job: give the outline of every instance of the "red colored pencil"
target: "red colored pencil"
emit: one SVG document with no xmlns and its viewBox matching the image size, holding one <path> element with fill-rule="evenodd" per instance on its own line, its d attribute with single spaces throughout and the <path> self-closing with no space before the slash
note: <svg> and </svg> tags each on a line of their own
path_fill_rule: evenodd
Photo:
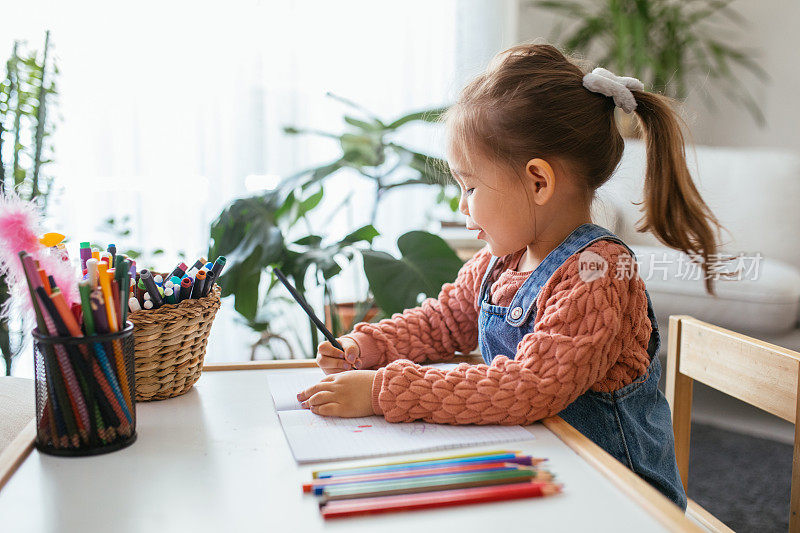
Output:
<svg viewBox="0 0 800 533">
<path fill-rule="evenodd" d="M 562 486 L 546 482 L 532 482 L 498 486 L 479 487 L 413 494 L 332 501 L 321 507 L 322 516 L 326 519 L 339 518 L 361 515 L 454 506 L 459 505 L 546 496 L 559 493 Z"/>
<path fill-rule="evenodd" d="M 344 483 L 349 483 L 408 478 L 432 475 L 472 472 L 506 469 L 513 469 L 521 467 L 518 464 L 499 461 L 490 463 L 466 464 L 442 467 L 423 469 L 394 471 L 371 474 L 365 474 L 328 478 L 316 479 L 309 483 L 303 483 L 303 492 L 310 492 L 315 488 Z"/>
</svg>

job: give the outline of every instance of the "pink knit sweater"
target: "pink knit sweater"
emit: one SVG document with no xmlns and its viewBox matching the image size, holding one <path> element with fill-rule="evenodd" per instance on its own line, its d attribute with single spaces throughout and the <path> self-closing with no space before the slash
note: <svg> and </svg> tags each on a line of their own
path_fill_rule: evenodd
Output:
<svg viewBox="0 0 800 533">
<path fill-rule="evenodd" d="M 649 363 L 647 347 L 651 330 L 643 280 L 638 276 L 615 276 L 620 255 L 627 257 L 627 250 L 619 244 L 603 240 L 585 248 L 605 258 L 609 265 L 606 275 L 588 282 L 579 279 L 577 253 L 567 259 L 553 274 L 538 294 L 534 329 L 518 343 L 515 360 L 499 354 L 490 365 L 461 363 L 456 369 L 425 368 L 416 363 L 427 361 L 448 361 L 458 352 L 468 353 L 477 347 L 480 285 L 491 256 L 487 248 L 480 251 L 462 267 L 454 283 L 445 284 L 437 299 L 429 298 L 420 306 L 374 324 L 360 322 L 349 336 L 359 344 L 361 369 L 378 368 L 372 389 L 374 411 L 392 422 L 419 420 L 451 424 L 528 424 L 559 412 L 589 389 L 607 392 L 623 387 L 645 372 Z M 527 275 L 513 271 L 522 251 L 500 259 L 491 288 L 492 304 L 507 305 Z"/>
</svg>

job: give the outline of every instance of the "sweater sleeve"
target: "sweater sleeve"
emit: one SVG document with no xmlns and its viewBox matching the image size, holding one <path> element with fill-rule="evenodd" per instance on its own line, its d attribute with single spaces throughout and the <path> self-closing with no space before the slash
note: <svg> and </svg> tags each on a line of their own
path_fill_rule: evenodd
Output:
<svg viewBox="0 0 800 533">
<path fill-rule="evenodd" d="M 524 336 L 518 345 L 515 360 L 499 354 L 490 365 L 461 365 L 450 371 L 422 367 L 408 361 L 396 361 L 378 371 L 373 382 L 373 409 L 391 422 L 419 420 L 450 424 L 528 424 L 561 411 L 606 374 L 619 356 L 621 349 L 618 334 L 626 313 L 631 313 L 630 305 L 635 305 L 637 317 L 644 311 L 644 321 L 637 319 L 637 327 L 650 327 L 646 314 L 646 299 L 643 281 L 637 276 L 614 276 L 617 260 L 623 249 L 620 245 L 593 248 L 609 262 L 606 275 L 584 282 L 578 274 L 577 254 L 570 257 L 553 275 L 538 296 L 536 324 L 532 332 Z"/>
<path fill-rule="evenodd" d="M 483 276 L 492 256 L 485 247 L 462 266 L 455 281 L 444 285 L 436 299 L 428 298 L 418 307 L 394 315 L 377 323 L 359 323 L 349 335 L 359 346 L 361 360 L 355 362 L 355 367 L 363 369 L 382 367 L 389 362 L 404 358 L 419 362 L 427 360 L 442 361 L 453 357 L 456 352 L 468 353 L 477 346 L 477 325 L 478 309 L 477 296 Z"/>
</svg>

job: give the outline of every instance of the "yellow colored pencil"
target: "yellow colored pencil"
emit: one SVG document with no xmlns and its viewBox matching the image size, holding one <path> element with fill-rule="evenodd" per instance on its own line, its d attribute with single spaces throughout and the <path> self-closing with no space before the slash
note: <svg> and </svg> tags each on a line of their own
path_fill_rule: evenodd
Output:
<svg viewBox="0 0 800 533">
<path fill-rule="evenodd" d="M 110 332 L 114 333 L 118 331 L 115 308 L 111 289 L 108 271 L 108 265 L 104 262 L 99 262 L 98 264 L 99 280 L 105 303 L 107 317 Z"/>
</svg>

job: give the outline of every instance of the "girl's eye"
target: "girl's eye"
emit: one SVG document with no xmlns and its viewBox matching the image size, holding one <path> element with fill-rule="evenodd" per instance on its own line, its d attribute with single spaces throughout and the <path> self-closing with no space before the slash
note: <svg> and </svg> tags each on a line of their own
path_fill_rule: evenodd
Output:
<svg viewBox="0 0 800 533">
<path fill-rule="evenodd" d="M 466 194 L 468 195 L 472 194 L 472 193 L 474 190 L 474 188 L 470 188 L 466 190 Z"/>
</svg>

